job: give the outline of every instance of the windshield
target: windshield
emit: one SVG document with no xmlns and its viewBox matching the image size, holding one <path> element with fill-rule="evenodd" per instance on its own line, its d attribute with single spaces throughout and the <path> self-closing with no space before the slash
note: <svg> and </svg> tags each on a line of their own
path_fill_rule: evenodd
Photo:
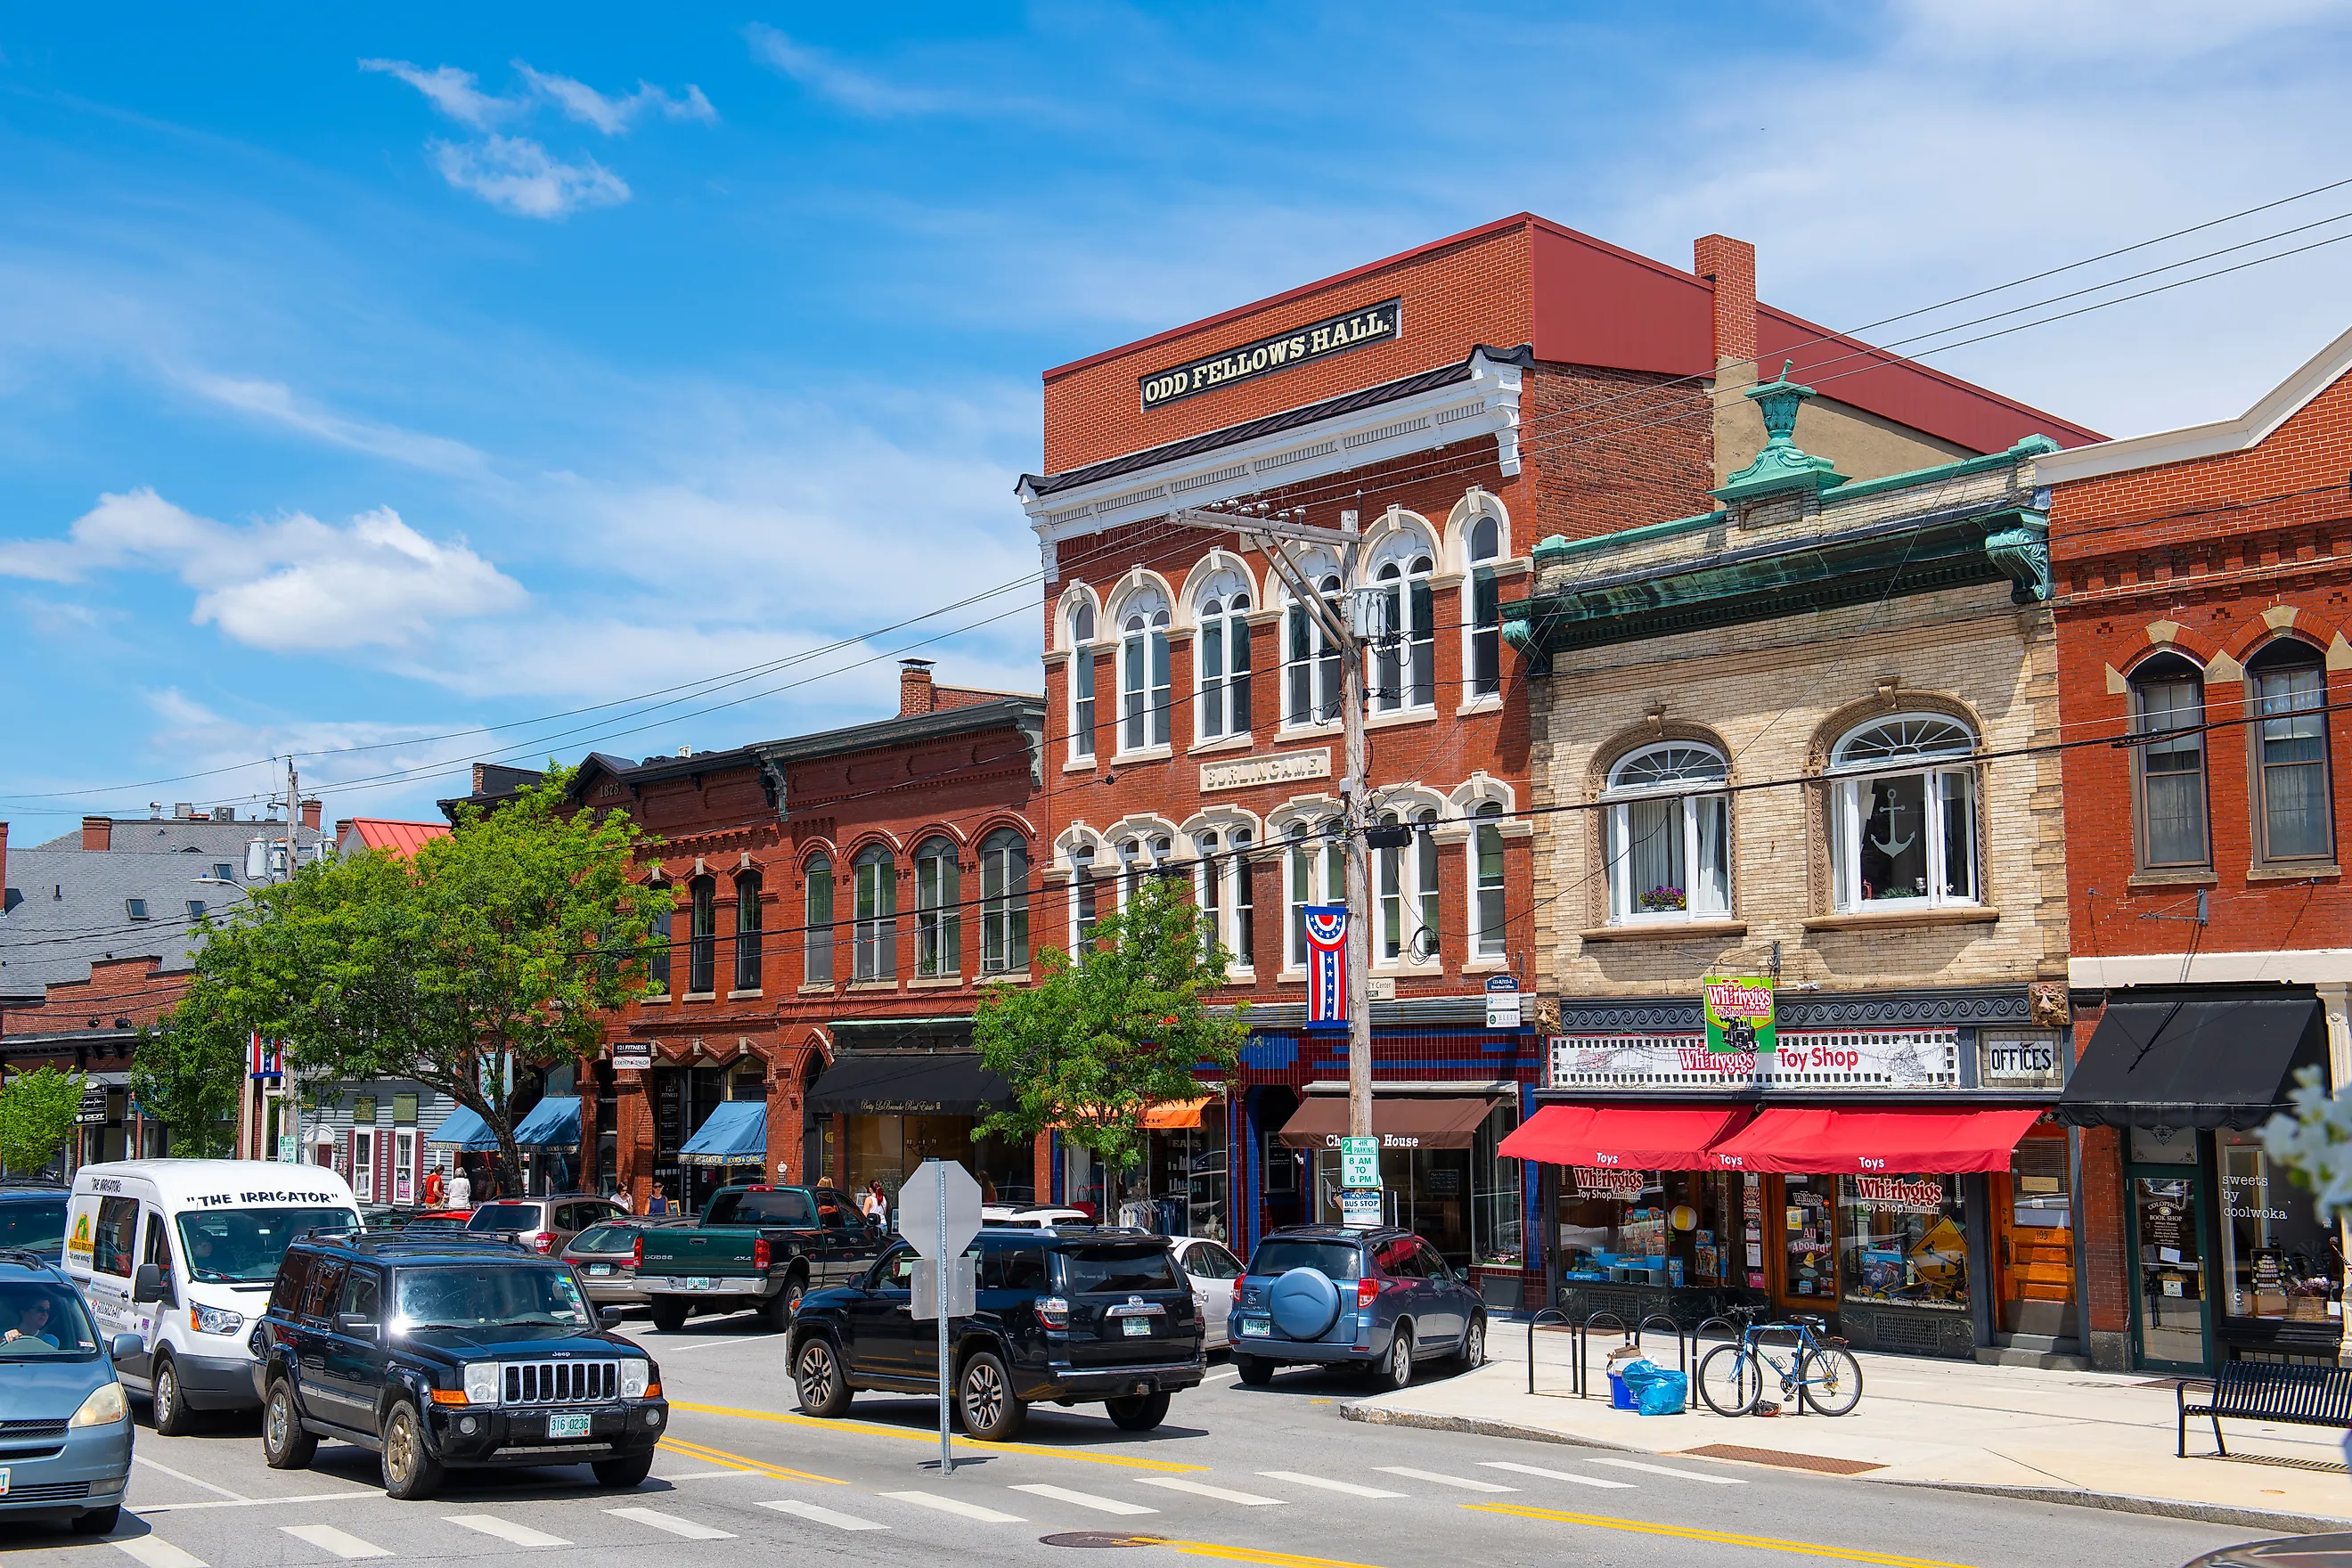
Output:
<svg viewBox="0 0 2352 1568">
<path fill-rule="evenodd" d="M 475 1210 L 467 1223 L 469 1230 L 503 1230 L 533 1231 L 541 1226 L 541 1206 L 533 1203 L 503 1202 L 488 1204 Z"/>
<path fill-rule="evenodd" d="M 633 1253 L 636 1236 L 641 1227 L 619 1225 L 600 1225 L 583 1232 L 572 1240 L 571 1250 L 585 1253 Z"/>
<path fill-rule="evenodd" d="M 550 1265 L 483 1268 L 434 1267 L 402 1270 L 397 1276 L 394 1319 L 396 1331 L 436 1327 L 471 1329 L 488 1326 L 532 1325 L 587 1329 L 594 1323 L 569 1268 Z"/>
<path fill-rule="evenodd" d="M 1353 1281 L 1360 1277 L 1360 1255 L 1358 1247 L 1343 1242 L 1279 1239 L 1261 1243 L 1248 1268 L 1253 1276 L 1280 1275 L 1297 1268 L 1313 1268 L 1335 1281 Z"/>
<path fill-rule="evenodd" d="M 705 1223 L 710 1225 L 814 1226 L 815 1211 L 807 1194 L 796 1190 L 722 1192 L 714 1199 Z"/>
<path fill-rule="evenodd" d="M 27 1201 L 0 1204 L 0 1248 L 21 1247 L 43 1253 L 62 1247 L 67 1215 L 66 1201 L 61 1197 L 53 1202 Z"/>
<path fill-rule="evenodd" d="M 1073 1247 L 1062 1250 L 1064 1289 L 1074 1294 L 1176 1289 L 1180 1283 L 1168 1252 L 1162 1247 L 1129 1245 Z"/>
<path fill-rule="evenodd" d="M 97 1333 L 71 1287 L 37 1280 L 0 1281 L 0 1362 L 43 1359 L 86 1359 L 98 1353 Z"/>
<path fill-rule="evenodd" d="M 184 1213 L 177 1217 L 184 1264 L 190 1278 L 201 1282 L 268 1284 L 275 1279 L 283 1253 L 293 1239 L 310 1230 L 348 1231 L 361 1228 L 358 1215 L 345 1208 L 239 1208 Z"/>
</svg>

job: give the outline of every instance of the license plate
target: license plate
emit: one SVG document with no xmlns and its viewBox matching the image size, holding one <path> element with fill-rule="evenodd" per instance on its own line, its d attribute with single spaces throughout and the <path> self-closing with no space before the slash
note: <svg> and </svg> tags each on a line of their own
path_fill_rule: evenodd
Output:
<svg viewBox="0 0 2352 1568">
<path fill-rule="evenodd" d="M 686 1281 L 688 1289 L 691 1290 L 708 1290 L 711 1289 L 713 1281 L 709 1277 L 688 1277 Z"/>
<path fill-rule="evenodd" d="M 1135 1318 L 1123 1319 L 1123 1332 L 1129 1337 L 1148 1337 L 1151 1331 L 1150 1321 L 1146 1319 Z"/>
<path fill-rule="evenodd" d="M 588 1436 L 591 1433 L 592 1418 L 589 1414 L 551 1415 L 547 1417 L 547 1436 L 551 1438 L 577 1438 Z"/>
<path fill-rule="evenodd" d="M 1266 1321 L 1244 1320 L 1240 1323 L 1240 1331 L 1244 1337 L 1270 1337 L 1270 1326 Z"/>
<path fill-rule="evenodd" d="M 0 1496 L 7 1495 L 10 1484 L 10 1468 L 4 1467 L 0 1467 Z"/>
<path fill-rule="evenodd" d="M 591 1264 L 589 1270 L 591 1277 L 599 1277 L 609 1276 L 613 1270 L 613 1266 L 609 1264 Z"/>
</svg>

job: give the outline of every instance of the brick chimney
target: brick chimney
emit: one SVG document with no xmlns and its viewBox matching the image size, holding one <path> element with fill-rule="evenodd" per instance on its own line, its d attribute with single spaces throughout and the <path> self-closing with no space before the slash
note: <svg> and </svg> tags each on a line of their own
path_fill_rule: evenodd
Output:
<svg viewBox="0 0 2352 1568">
<path fill-rule="evenodd" d="M 300 824 L 305 828 L 317 832 L 321 826 L 323 806 L 322 801 L 317 798 L 305 798 L 300 803 Z"/>
<path fill-rule="evenodd" d="M 110 849 L 111 820 L 109 816 L 85 816 L 82 820 L 82 848 L 86 851 L 106 851 Z"/>
<path fill-rule="evenodd" d="M 901 659 L 900 717 L 931 713 L 935 708 L 935 695 L 932 672 L 933 660 L 911 658 Z"/>
<path fill-rule="evenodd" d="M 1758 351 L 1756 256 L 1754 245 L 1721 235 L 1708 235 L 1695 241 L 1693 270 L 1713 286 L 1713 314 L 1715 483 L 1718 487 L 1754 458 L 1767 438 L 1759 412 L 1739 393 L 1760 379 L 1755 361 Z"/>
</svg>

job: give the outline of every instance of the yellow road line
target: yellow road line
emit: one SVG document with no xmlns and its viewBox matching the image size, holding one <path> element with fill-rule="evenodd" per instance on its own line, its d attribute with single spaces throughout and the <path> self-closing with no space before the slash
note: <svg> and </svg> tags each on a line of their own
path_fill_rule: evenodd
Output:
<svg viewBox="0 0 2352 1568">
<path fill-rule="evenodd" d="M 1482 1511 L 1702 1542 L 1741 1546 L 1895 1568 L 1966 1568 L 1962 1565 L 1861 1550 L 1711 1531 L 1688 1527 L 1501 1504 L 1462 1504 L 1464 1508 Z"/>
<path fill-rule="evenodd" d="M 1271 1568 L 1367 1568 L 1367 1565 L 1338 1560 L 1301 1556 L 1255 1549 L 1205 1542 L 1158 1538 L 1155 1543 L 1169 1546 L 1183 1553 L 1246 1563 L 1267 1565 Z"/>
<path fill-rule="evenodd" d="M 932 1443 L 938 1442 L 937 1434 L 871 1423 L 741 1408 L 706 1405 L 672 1401 L 669 1407 L 674 1410 Z M 1202 1472 L 1209 1466 L 1137 1458 L 1024 1443 L 983 1441 L 958 1435 L 953 1440 L 956 1447 L 1036 1456 L 1170 1473 Z"/>
<path fill-rule="evenodd" d="M 845 1480 L 787 1468 L 723 1450 L 688 1442 L 674 1436 L 665 1436 L 658 1446 L 664 1449 L 698 1459 L 776 1477 L 834 1484 L 849 1484 Z"/>
</svg>

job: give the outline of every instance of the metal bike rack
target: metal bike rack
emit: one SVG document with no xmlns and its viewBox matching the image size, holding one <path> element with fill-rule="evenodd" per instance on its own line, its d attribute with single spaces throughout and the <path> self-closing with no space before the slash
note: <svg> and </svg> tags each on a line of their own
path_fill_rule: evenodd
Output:
<svg viewBox="0 0 2352 1568">
<path fill-rule="evenodd" d="M 1535 1355 L 1534 1351 L 1536 1329 L 1549 1320 L 1574 1328 L 1572 1321 L 1562 1310 L 1547 1308 L 1539 1310 L 1529 1319 L 1528 1339 L 1528 1394 L 1535 1394 Z M 1572 1374 L 1571 1391 L 1580 1390 L 1580 1356 L 1579 1356 L 1580 1370 Z"/>
<path fill-rule="evenodd" d="M 1591 1331 L 1605 1322 L 1612 1327 L 1639 1351 L 1643 1338 L 1639 1323 L 1629 1326 L 1622 1315 L 1604 1310 L 1588 1313 L 1576 1331 L 1573 1367 L 1572 1391 L 1579 1399 L 1589 1397 L 1588 1346 Z"/>
<path fill-rule="evenodd" d="M 1654 1323 L 1662 1324 L 1674 1337 L 1677 1349 L 1677 1370 L 1685 1376 L 1686 1388 L 1690 1377 L 1692 1358 L 1685 1342 L 1682 1326 L 1669 1315 L 1660 1312 L 1653 1312 L 1643 1317 L 1636 1328 L 1633 1342 L 1638 1349 L 1642 1342 L 1643 1332 Z"/>
</svg>

